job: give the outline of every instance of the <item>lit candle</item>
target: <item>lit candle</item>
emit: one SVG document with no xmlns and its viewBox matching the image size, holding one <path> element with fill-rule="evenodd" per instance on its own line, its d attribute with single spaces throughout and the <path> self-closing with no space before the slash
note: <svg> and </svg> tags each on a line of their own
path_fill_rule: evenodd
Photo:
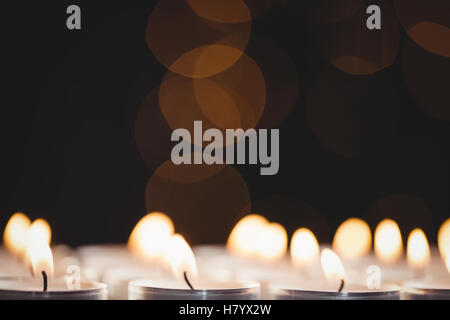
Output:
<svg viewBox="0 0 450 320">
<path fill-rule="evenodd" d="M 398 286 L 392 285 L 382 285 L 378 288 L 370 289 L 365 285 L 348 281 L 342 262 L 335 252 L 329 249 L 323 249 L 321 255 L 321 266 L 326 279 L 320 278 L 304 278 L 300 277 L 295 281 L 292 279 L 273 282 L 270 286 L 271 294 L 274 299 L 295 300 L 319 300 L 326 299 L 349 300 L 362 300 L 366 299 L 377 300 L 398 300 L 400 297 L 400 290 Z"/>
<path fill-rule="evenodd" d="M 202 280 L 198 280 L 196 260 L 194 255 L 189 245 L 181 235 L 174 234 L 167 242 L 163 250 L 163 260 L 169 266 L 173 273 L 174 279 L 142 279 L 129 282 L 129 299 L 134 300 L 183 300 L 187 299 L 192 300 L 211 300 L 222 299 L 229 300 L 242 299 L 251 300 L 259 298 L 259 284 L 255 282 L 223 282 Z"/>
<path fill-rule="evenodd" d="M 27 236 L 27 232 L 31 224 L 30 220 L 24 213 L 15 213 L 9 220 L 5 228 L 3 235 L 3 242 L 6 249 L 5 251 L 1 251 L 0 256 L 1 263 L 0 266 L 0 277 L 4 277 L 12 275 L 28 275 L 29 271 L 26 266 L 22 261 L 22 257 L 24 256 L 26 250 Z"/>
<path fill-rule="evenodd" d="M 363 257 L 367 257 L 371 250 L 372 244 L 372 236 L 370 228 L 366 222 L 358 218 L 350 218 L 342 223 L 337 230 L 333 239 L 333 249 L 344 259 L 352 263 L 364 261 Z"/>
<path fill-rule="evenodd" d="M 165 214 L 158 212 L 154 212 L 148 214 L 139 221 L 134 228 L 131 233 L 126 246 L 118 244 L 84 246 L 78 250 L 79 256 L 82 263 L 84 274 L 93 280 L 106 282 L 120 291 L 112 290 L 113 298 L 123 297 L 128 295 L 128 287 L 123 285 L 128 281 L 144 275 L 143 269 L 147 268 L 149 274 L 153 274 L 158 271 L 162 248 L 167 240 L 174 233 L 174 227 L 170 218 Z M 117 272 L 113 270 L 118 268 Z"/>
<path fill-rule="evenodd" d="M 48 244 L 44 241 L 38 239 L 28 244 L 26 253 L 30 260 L 34 276 L 34 278 L 30 277 L 18 277 L 12 276 L 0 279 L 0 300 L 43 300 L 47 299 L 52 300 L 68 300 L 72 299 L 79 300 L 92 300 L 107 299 L 107 294 L 106 285 L 102 284 L 80 281 L 78 287 L 71 287 L 71 283 L 63 279 L 53 279 L 53 258 L 51 250 Z"/>
<path fill-rule="evenodd" d="M 374 249 L 377 259 L 381 262 L 382 272 L 382 278 L 384 282 L 390 282 L 400 284 L 404 281 L 415 277 L 415 272 L 408 267 L 407 263 L 403 257 L 403 245 L 402 236 L 398 224 L 394 221 L 390 219 L 386 219 L 381 221 L 376 228 L 374 238 Z"/>
<path fill-rule="evenodd" d="M 320 248 L 317 240 L 314 234 L 308 229 L 304 228 L 299 228 L 294 234 L 291 241 L 290 253 L 292 262 L 295 268 L 302 273 L 306 273 L 311 274 L 313 268 L 317 268 L 319 258 Z"/>
<path fill-rule="evenodd" d="M 446 272 L 443 274 L 437 273 L 435 268 L 433 274 L 429 274 L 417 279 L 405 281 L 403 284 L 404 286 L 403 298 L 415 300 L 450 300 L 450 223 L 449 219 L 440 229 L 438 235 L 438 240 L 439 250 L 441 254 L 443 264 L 445 265 Z M 411 243 L 408 243 L 408 261 L 413 268 L 423 270 L 430 264 L 430 252 L 427 240 L 424 233 L 417 229 L 410 234 Z"/>
<path fill-rule="evenodd" d="M 284 278 L 288 272 L 286 269 L 291 267 L 285 261 L 288 243 L 288 238 L 287 233 L 284 227 L 278 223 L 270 222 L 263 216 L 256 214 L 251 214 L 241 219 L 236 225 L 231 232 L 227 242 L 227 249 L 232 255 L 240 260 L 239 264 L 234 266 L 233 271 L 233 279 L 256 281 L 261 284 L 261 297 L 265 299 L 269 298 L 268 285 L 273 279 Z"/>
</svg>

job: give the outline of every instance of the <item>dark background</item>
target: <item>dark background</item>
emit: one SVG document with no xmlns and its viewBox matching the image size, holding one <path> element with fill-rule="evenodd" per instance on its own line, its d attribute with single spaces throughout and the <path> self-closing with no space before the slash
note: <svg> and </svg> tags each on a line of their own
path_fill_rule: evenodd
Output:
<svg viewBox="0 0 450 320">
<path fill-rule="evenodd" d="M 54 242 L 75 245 L 91 243 L 125 242 L 134 225 L 145 213 L 145 187 L 153 172 L 141 160 L 134 138 L 134 124 L 140 105 L 149 92 L 160 84 L 165 71 L 149 50 L 144 38 L 147 21 L 155 1 L 144 2 L 128 1 L 45 1 L 9 2 L 2 5 L 2 58 L 3 93 L 1 97 L 4 142 L 1 147 L 3 190 L 0 203 L 0 230 L 15 211 L 23 211 L 33 218 L 46 218 L 52 226 Z M 259 176 L 259 167 L 235 166 L 247 183 L 254 204 L 253 210 L 283 224 L 290 233 L 302 225 L 311 227 L 321 241 L 330 241 L 335 229 L 344 219 L 354 216 L 366 218 L 373 229 L 382 216 L 390 216 L 399 221 L 404 238 L 413 227 L 423 227 L 431 242 L 435 240 L 438 227 L 449 215 L 449 154 L 450 123 L 432 116 L 417 105 L 404 84 L 401 69 L 401 53 L 393 65 L 377 73 L 381 83 L 388 83 L 398 95 L 394 134 L 384 150 L 368 157 L 344 157 L 324 148 L 315 137 L 306 120 L 306 95 L 319 71 L 329 67 L 328 61 L 321 56 L 311 36 L 313 26 L 280 3 L 275 3 L 271 9 L 253 22 L 252 36 L 264 36 L 276 42 L 295 62 L 300 79 L 297 103 L 289 115 L 281 124 L 280 173 L 271 177 Z M 201 225 L 170 213 L 177 228 L 195 243 L 224 241 L 237 218 L 236 214 L 230 215 L 229 223 L 221 228 L 208 228 L 208 216 Z M 66 9 L 69 4 L 78 4 L 82 9 L 82 31 L 66 30 Z M 402 45 L 407 40 L 402 29 Z M 354 137 L 356 144 L 365 144 Z"/>
</svg>

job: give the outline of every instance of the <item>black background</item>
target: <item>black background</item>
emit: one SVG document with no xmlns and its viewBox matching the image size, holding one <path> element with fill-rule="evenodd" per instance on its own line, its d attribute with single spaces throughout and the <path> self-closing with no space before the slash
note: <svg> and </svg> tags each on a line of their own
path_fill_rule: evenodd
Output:
<svg viewBox="0 0 450 320">
<path fill-rule="evenodd" d="M 2 5 L 2 75 L 4 79 L 1 99 L 4 141 L 1 147 L 2 169 L 1 182 L 3 186 L 0 205 L 0 229 L 5 225 L 10 215 L 21 210 L 32 218 L 43 217 L 52 225 L 54 242 L 75 245 L 91 243 L 124 242 L 137 221 L 146 213 L 144 191 L 152 170 L 147 168 L 138 153 L 134 139 L 134 123 L 139 106 L 147 94 L 160 83 L 165 71 L 149 50 L 144 39 L 146 23 L 155 1 L 129 1 L 45 1 L 9 2 Z M 449 153 L 450 123 L 434 118 L 425 112 L 414 102 L 402 80 L 399 61 L 379 73 L 391 81 L 400 98 L 395 135 L 390 145 L 381 153 L 369 158 L 347 158 L 334 154 L 320 145 L 305 120 L 305 94 L 321 67 L 327 65 L 310 36 L 311 26 L 277 3 L 270 11 L 253 22 L 252 36 L 261 35 L 273 40 L 290 55 L 301 75 L 300 93 L 296 106 L 281 126 L 280 173 L 272 177 L 261 177 L 256 167 L 235 166 L 246 180 L 253 200 L 269 197 L 279 197 L 281 203 L 287 198 L 307 203 L 321 214 L 327 225 L 316 229 L 320 241 L 329 241 L 338 224 L 350 216 L 364 217 L 377 199 L 393 195 L 405 195 L 423 199 L 430 212 L 430 216 L 418 217 L 414 210 L 400 222 L 404 238 L 413 227 L 423 227 L 433 242 L 440 224 L 449 216 Z M 287 208 L 276 207 L 261 213 L 284 224 L 290 233 L 302 224 L 301 213 L 296 212 L 297 205 L 286 204 Z M 66 27 L 66 9 L 69 4 L 78 4 L 82 9 L 82 31 L 69 31 Z M 212 242 L 226 238 L 230 230 L 210 230 Z M 193 225 L 179 228 L 194 234 L 204 229 Z M 374 228 L 377 218 L 368 221 Z M 177 217 L 172 217 L 177 227 Z"/>
</svg>

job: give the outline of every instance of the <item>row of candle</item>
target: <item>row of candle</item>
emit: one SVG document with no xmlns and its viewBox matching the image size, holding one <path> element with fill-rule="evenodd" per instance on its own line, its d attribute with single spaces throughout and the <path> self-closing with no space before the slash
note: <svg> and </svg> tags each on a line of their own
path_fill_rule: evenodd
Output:
<svg viewBox="0 0 450 320">
<path fill-rule="evenodd" d="M 132 231 L 127 245 L 86 246 L 73 250 L 65 246 L 55 246 L 50 250 L 51 230 L 46 220 L 38 219 L 32 223 L 25 214 L 17 213 L 11 217 L 4 231 L 5 250 L 0 250 L 0 299 L 106 299 L 108 295 L 110 299 L 359 299 L 450 299 L 450 218 L 441 226 L 438 236 L 438 250 L 430 248 L 425 233 L 420 229 L 414 229 L 408 237 L 406 262 L 403 258 L 403 245 L 399 226 L 392 220 L 384 220 L 377 226 L 374 236 L 374 255 L 370 253 L 372 246 L 372 235 L 369 226 L 361 219 L 351 218 L 344 222 L 337 230 L 331 247 L 319 245 L 313 233 L 305 228 L 298 229 L 292 237 L 290 245 L 290 259 L 287 258 L 288 236 L 282 225 L 273 223 L 258 215 L 250 215 L 240 220 L 231 233 L 226 246 L 210 245 L 191 248 L 183 236 L 175 233 L 174 223 L 163 213 L 151 213 L 144 217 Z M 34 277 L 29 276 L 30 268 Z"/>
</svg>

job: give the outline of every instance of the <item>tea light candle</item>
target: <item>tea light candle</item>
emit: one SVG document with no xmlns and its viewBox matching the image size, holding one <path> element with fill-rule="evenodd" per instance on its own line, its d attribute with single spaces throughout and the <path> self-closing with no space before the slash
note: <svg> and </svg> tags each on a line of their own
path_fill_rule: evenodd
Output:
<svg viewBox="0 0 450 320">
<path fill-rule="evenodd" d="M 270 285 L 271 298 L 285 300 L 400 300 L 400 287 L 393 285 L 384 285 L 379 289 L 373 290 L 369 290 L 366 286 L 357 284 L 346 284 L 340 292 L 338 286 L 333 287 L 327 283 L 321 283 L 321 280 L 311 281 L 306 280 L 304 281 L 280 281 Z"/>
<path fill-rule="evenodd" d="M 0 300 L 7 300 L 78 300 L 107 299 L 107 294 L 106 285 L 102 284 L 83 281 L 80 279 L 73 279 L 53 278 L 54 271 L 53 260 L 53 255 L 47 240 L 38 237 L 30 238 L 27 244 L 26 255 L 27 260 L 31 265 L 32 270 L 35 277 L 8 276 L 0 279 Z"/>
<path fill-rule="evenodd" d="M 180 234 L 175 234 L 168 239 L 162 251 L 162 263 L 167 265 L 172 271 L 174 278 L 158 279 L 142 279 L 129 282 L 129 299 L 134 300 L 207 300 L 226 299 L 230 300 L 243 299 L 251 300 L 258 299 L 260 290 L 259 284 L 255 282 L 226 282 L 207 280 L 197 280 L 197 263 L 193 252 L 186 240 Z"/>
<path fill-rule="evenodd" d="M 166 279 L 160 280 L 154 280 L 142 279 L 129 282 L 129 299 L 132 300 L 255 300 L 259 298 L 260 294 L 259 284 L 255 282 L 198 282 L 195 288 L 189 288 L 189 286 L 179 281 Z"/>
<path fill-rule="evenodd" d="M 436 278 L 431 277 L 427 277 L 422 279 L 410 280 L 403 283 L 404 287 L 402 294 L 402 298 L 406 300 L 450 300 L 450 277 L 446 279 L 440 277 Z"/>
<path fill-rule="evenodd" d="M 325 299 L 332 300 L 400 300 L 400 287 L 393 285 L 385 285 L 378 289 L 372 290 L 361 284 L 357 283 L 349 283 L 346 279 L 345 271 L 341 261 L 337 255 L 331 249 L 323 249 L 321 255 L 321 266 L 327 280 L 318 277 L 301 279 L 299 276 L 298 280 L 289 279 L 281 280 L 271 283 L 269 287 L 271 297 L 275 299 L 294 300 L 321 300 Z"/>
<path fill-rule="evenodd" d="M 402 298 L 409 300 L 450 300 L 450 253 L 445 253 L 444 251 L 443 257 L 445 260 L 443 264 L 438 257 L 434 256 L 434 262 L 433 275 L 429 275 L 421 278 L 403 282 L 404 288 Z M 438 265 L 442 267 L 444 264 L 446 268 L 438 269 Z"/>
</svg>

